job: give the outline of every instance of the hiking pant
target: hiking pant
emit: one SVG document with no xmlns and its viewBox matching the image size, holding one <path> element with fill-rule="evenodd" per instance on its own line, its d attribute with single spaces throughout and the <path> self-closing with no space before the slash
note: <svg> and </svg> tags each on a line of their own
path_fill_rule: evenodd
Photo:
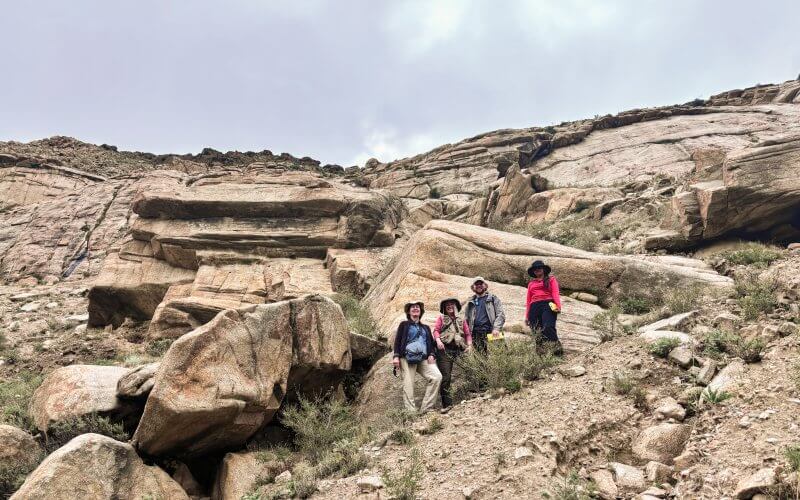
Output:
<svg viewBox="0 0 800 500">
<path fill-rule="evenodd" d="M 472 332 L 473 348 L 478 352 L 483 354 L 487 354 L 487 347 L 488 341 L 487 337 L 491 332 L 491 330 L 474 330 Z"/>
<path fill-rule="evenodd" d="M 403 384 L 404 402 L 405 409 L 409 411 L 416 412 L 416 407 L 414 397 L 414 387 L 415 375 L 418 373 L 426 379 L 426 388 L 419 412 L 423 413 L 433 408 L 439 391 L 442 378 L 442 375 L 435 364 L 429 364 L 427 358 L 416 364 L 409 364 L 405 358 L 400 358 L 400 364 Z"/>
<path fill-rule="evenodd" d="M 551 310 L 549 305 L 550 301 L 539 301 L 531 304 L 528 314 L 528 320 L 531 328 L 534 332 L 541 331 L 542 336 L 548 341 L 553 342 L 559 342 L 556 329 L 556 321 L 557 317 L 555 313 Z"/>
<path fill-rule="evenodd" d="M 463 352 L 458 348 L 454 346 L 446 345 L 444 351 L 437 349 L 436 359 L 436 363 L 442 377 L 441 382 L 440 391 L 442 403 L 442 407 L 446 408 L 452 406 L 453 400 L 451 390 L 451 384 L 452 370 L 455 359 Z"/>
</svg>

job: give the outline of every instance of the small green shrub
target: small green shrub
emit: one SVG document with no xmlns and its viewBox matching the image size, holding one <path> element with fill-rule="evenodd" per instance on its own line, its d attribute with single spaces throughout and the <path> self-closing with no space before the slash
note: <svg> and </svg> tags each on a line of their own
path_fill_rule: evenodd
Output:
<svg viewBox="0 0 800 500">
<path fill-rule="evenodd" d="M 648 349 L 650 353 L 657 357 L 664 358 L 668 356 L 670 352 L 681 344 L 680 340 L 673 338 L 660 338 L 655 342 L 649 345 Z"/>
<path fill-rule="evenodd" d="M 699 302 L 707 290 L 705 286 L 699 284 L 695 284 L 690 286 L 675 287 L 663 289 L 661 293 L 661 300 L 669 314 L 681 314 L 698 308 Z"/>
<path fill-rule="evenodd" d="M 652 307 L 651 301 L 647 299 L 638 297 L 627 297 L 620 300 L 619 304 L 622 310 L 626 314 L 642 314 L 648 312 Z"/>
<path fill-rule="evenodd" d="M 33 393 L 40 384 L 42 380 L 42 376 L 31 372 L 20 372 L 16 378 L 0 381 L 0 422 L 18 427 L 29 432 L 36 432 L 35 426 L 29 414 L 28 409 Z"/>
<path fill-rule="evenodd" d="M 334 446 L 323 454 L 316 467 L 316 473 L 318 477 L 327 477 L 336 474 L 344 476 L 352 475 L 365 468 L 369 465 L 369 459 L 361 450 L 357 444 L 352 440 L 346 440 L 334 444 Z"/>
<path fill-rule="evenodd" d="M 702 393 L 701 398 L 703 401 L 712 404 L 718 404 L 723 402 L 733 397 L 732 394 L 728 393 L 727 391 L 717 390 L 707 387 Z"/>
<path fill-rule="evenodd" d="M 622 312 L 622 308 L 618 305 L 613 305 L 612 307 L 594 316 L 591 321 L 591 326 L 600 333 L 601 339 L 606 340 L 610 340 L 621 335 L 628 333 L 628 329 L 621 322 L 619 317 Z"/>
<path fill-rule="evenodd" d="M 619 395 L 623 395 L 631 398 L 633 403 L 636 408 L 643 409 L 647 407 L 645 391 L 641 387 L 638 382 L 633 379 L 629 374 L 620 371 L 616 371 L 612 374 L 611 383 L 611 391 Z"/>
<path fill-rule="evenodd" d="M 316 472 L 315 468 L 305 463 L 301 463 L 296 466 L 292 472 L 292 478 L 289 484 L 289 488 L 291 496 L 303 499 L 311 496 L 318 490 Z"/>
<path fill-rule="evenodd" d="M 756 273 L 748 273 L 735 277 L 735 284 L 739 305 L 742 309 L 742 314 L 745 320 L 751 321 L 757 319 L 761 313 L 767 313 L 772 312 L 778 303 L 775 294 L 777 283 L 773 280 L 761 280 Z"/>
<path fill-rule="evenodd" d="M 590 481 L 585 481 L 580 478 L 576 472 L 572 471 L 561 479 L 553 483 L 550 492 L 542 492 L 542 497 L 546 499 L 559 500 L 589 500 L 597 498 L 597 492 L 595 484 Z"/>
<path fill-rule="evenodd" d="M 294 442 L 299 451 L 308 456 L 312 463 L 316 464 L 333 445 L 342 441 L 355 440 L 359 432 L 358 423 L 350 407 L 344 403 L 332 398 L 309 399 L 301 397 L 298 404 L 285 409 L 281 422 L 295 433 Z"/>
<path fill-rule="evenodd" d="M 558 363 L 559 359 L 550 352 L 540 352 L 535 342 L 522 341 L 489 343 L 486 355 L 474 350 L 458 358 L 457 363 L 462 370 L 462 389 L 468 391 L 480 391 L 490 389 L 504 389 L 510 392 L 517 392 L 521 387 L 521 380 L 535 380 L 541 375 L 542 371 Z"/>
<path fill-rule="evenodd" d="M 384 470 L 383 479 L 386 488 L 391 497 L 397 500 L 416 500 L 421 481 L 424 474 L 424 466 L 421 460 L 418 450 L 414 449 L 410 453 L 407 465 L 403 471 L 396 475 Z"/>
<path fill-rule="evenodd" d="M 432 187 L 429 192 L 428 198 L 437 199 L 441 197 L 441 194 L 437 187 Z"/>
<path fill-rule="evenodd" d="M 784 455 L 788 463 L 790 470 L 794 472 L 800 472 L 800 444 L 795 444 L 785 448 Z"/>
<path fill-rule="evenodd" d="M 151 356 L 158 358 L 162 357 L 167 351 L 174 341 L 175 339 L 164 338 L 162 339 L 157 339 L 149 342 L 146 348 L 146 353 Z"/>
<path fill-rule="evenodd" d="M 431 435 L 443 429 L 444 425 L 439 417 L 435 416 L 428 422 L 427 426 L 420 430 L 420 434 L 425 435 Z"/>
<path fill-rule="evenodd" d="M 80 416 L 67 419 L 50 424 L 45 434 L 46 440 L 45 448 L 51 452 L 59 448 L 76 437 L 83 434 L 92 433 L 104 435 L 123 442 L 128 441 L 131 437 L 125 430 L 121 423 L 114 422 L 107 417 L 106 417 L 94 413 L 86 415 Z"/>
<path fill-rule="evenodd" d="M 398 428 L 391 432 L 389 436 L 389 439 L 399 444 L 406 445 L 413 443 L 414 439 L 414 434 L 411 430 L 404 428 Z"/>
<path fill-rule="evenodd" d="M 358 334 L 373 338 L 381 336 L 379 328 L 370 311 L 362 305 L 357 297 L 349 294 L 339 293 L 332 297 L 335 302 L 340 305 L 349 325 L 351 331 Z"/>
<path fill-rule="evenodd" d="M 27 476 L 35 467 L 35 464 L 8 463 L 0 466 L 0 498 L 4 499 L 8 498 L 21 487 Z"/>
<path fill-rule="evenodd" d="M 761 360 L 761 353 L 767 344 L 760 338 L 746 339 L 739 334 L 723 330 L 712 330 L 703 340 L 703 353 L 709 357 L 719 358 L 721 354 L 727 354 L 734 357 L 739 357 L 747 363 L 754 363 Z"/>
<path fill-rule="evenodd" d="M 736 265 L 755 265 L 763 268 L 767 267 L 784 256 L 783 252 L 777 248 L 768 245 L 752 242 L 743 245 L 735 250 L 724 251 L 720 255 L 730 263 Z"/>
</svg>

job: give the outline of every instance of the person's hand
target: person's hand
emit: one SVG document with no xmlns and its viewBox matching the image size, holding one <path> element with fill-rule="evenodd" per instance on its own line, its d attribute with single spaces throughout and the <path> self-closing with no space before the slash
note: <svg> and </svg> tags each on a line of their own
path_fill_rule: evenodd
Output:
<svg viewBox="0 0 800 500">
<path fill-rule="evenodd" d="M 491 334 L 494 338 L 495 338 L 499 337 L 500 333 L 499 330 L 493 330 Z"/>
<path fill-rule="evenodd" d="M 395 368 L 399 368 L 400 366 L 400 360 L 398 357 L 394 357 L 392 363 L 393 361 L 393 365 Z"/>
<path fill-rule="evenodd" d="M 430 364 L 434 364 L 436 363 L 435 358 L 433 355 L 430 355 L 428 358 L 428 363 Z"/>
<path fill-rule="evenodd" d="M 440 338 L 436 338 L 436 344 L 438 349 L 441 350 L 445 350 L 445 347 L 443 343 Z"/>
<path fill-rule="evenodd" d="M 469 344 L 467 344 L 465 351 L 466 352 L 470 352 L 472 350 L 473 346 L 471 343 Z"/>
</svg>

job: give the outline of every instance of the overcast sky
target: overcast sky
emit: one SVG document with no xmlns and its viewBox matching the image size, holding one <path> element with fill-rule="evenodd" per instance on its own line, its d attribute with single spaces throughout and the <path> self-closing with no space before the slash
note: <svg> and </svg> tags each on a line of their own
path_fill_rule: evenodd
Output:
<svg viewBox="0 0 800 500">
<path fill-rule="evenodd" d="M 638 107 L 679 103 L 728 89 L 795 78 L 800 72 L 800 1 L 735 1 L 465 0 L 420 1 L 338 0 L 258 0 L 6 1 L 0 11 L 0 140 L 28 141 L 54 135 L 69 135 L 89 142 L 114 144 L 124 149 L 166 153 L 198 152 L 206 145 L 223 151 L 267 149 L 349 166 L 374 156 L 384 161 L 411 155 L 485 131 L 556 123 Z"/>
</svg>

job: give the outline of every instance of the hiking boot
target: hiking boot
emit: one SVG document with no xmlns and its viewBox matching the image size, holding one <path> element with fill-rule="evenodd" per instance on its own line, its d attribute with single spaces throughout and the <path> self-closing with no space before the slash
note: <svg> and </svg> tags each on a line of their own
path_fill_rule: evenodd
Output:
<svg viewBox="0 0 800 500">
<path fill-rule="evenodd" d="M 447 406 L 449 407 L 444 407 L 439 410 L 439 413 L 442 414 L 448 414 L 452 408 L 453 407 Z"/>
</svg>

